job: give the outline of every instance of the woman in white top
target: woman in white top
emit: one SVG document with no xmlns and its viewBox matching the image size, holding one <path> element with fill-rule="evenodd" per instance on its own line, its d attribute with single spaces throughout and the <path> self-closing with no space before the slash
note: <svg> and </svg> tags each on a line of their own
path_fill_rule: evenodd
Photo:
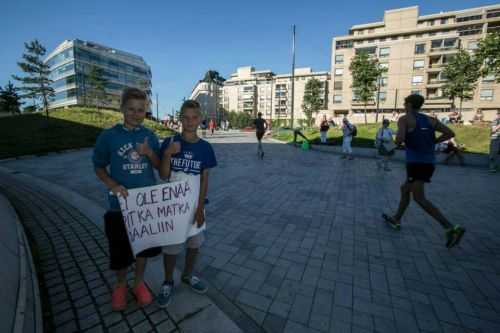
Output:
<svg viewBox="0 0 500 333">
<path fill-rule="evenodd" d="M 379 169 L 383 166 L 385 171 L 389 171 L 391 170 L 388 166 L 389 161 L 391 157 L 395 153 L 396 146 L 393 138 L 395 134 L 393 130 L 389 127 L 390 123 L 389 119 L 383 119 L 383 125 L 378 131 L 376 135 L 375 142 L 376 147 L 378 150 L 378 156 L 377 165 Z"/>
</svg>

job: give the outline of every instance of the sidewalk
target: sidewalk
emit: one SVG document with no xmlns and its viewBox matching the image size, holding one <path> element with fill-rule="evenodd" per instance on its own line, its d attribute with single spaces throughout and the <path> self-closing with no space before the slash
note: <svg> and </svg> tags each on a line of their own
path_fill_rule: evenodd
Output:
<svg viewBox="0 0 500 333">
<path fill-rule="evenodd" d="M 76 194 L 60 193 L 67 201 L 37 186 L 37 180 L 25 175 L 6 174 L 3 167 L 0 171 L 0 188 L 17 211 L 26 231 L 33 243 L 32 248 L 39 275 L 43 304 L 44 331 L 67 332 L 213 332 L 217 327 L 217 332 L 242 332 L 208 297 L 196 295 L 183 286 L 177 286 L 174 302 L 167 310 L 161 309 L 154 303 L 144 308 L 138 308 L 130 291 L 128 296 L 129 306 L 125 312 L 111 312 L 110 296 L 115 279 L 113 272 L 108 269 L 107 241 L 101 227 L 94 222 L 95 216 L 102 216 L 102 209 Z M 146 281 L 153 292 L 158 291 L 162 281 L 160 257 L 150 261 L 146 275 Z M 78 203 L 74 200 L 80 200 L 82 211 L 94 209 L 91 219 L 69 202 Z M 129 272 L 129 286 L 133 285 L 133 273 Z"/>
</svg>

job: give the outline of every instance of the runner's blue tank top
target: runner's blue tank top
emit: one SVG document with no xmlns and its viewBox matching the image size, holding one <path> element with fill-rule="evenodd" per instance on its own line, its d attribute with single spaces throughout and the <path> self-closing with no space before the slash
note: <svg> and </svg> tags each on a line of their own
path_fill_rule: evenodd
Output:
<svg viewBox="0 0 500 333">
<path fill-rule="evenodd" d="M 416 113 L 416 126 L 413 132 L 406 132 L 406 138 L 405 142 L 406 148 L 406 159 L 407 163 L 412 163 L 435 164 L 435 131 L 427 117 L 419 113 Z"/>
</svg>

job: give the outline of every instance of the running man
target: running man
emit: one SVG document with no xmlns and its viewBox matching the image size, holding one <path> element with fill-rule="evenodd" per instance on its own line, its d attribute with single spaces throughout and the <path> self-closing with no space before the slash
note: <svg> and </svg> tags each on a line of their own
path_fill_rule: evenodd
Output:
<svg viewBox="0 0 500 333">
<path fill-rule="evenodd" d="M 438 222 L 445 229 L 446 235 L 446 247 L 451 248 L 458 245 L 466 230 L 458 225 L 453 226 L 443 215 L 425 196 L 425 183 L 430 183 L 433 174 L 435 169 L 435 144 L 443 142 L 452 138 L 455 136 L 454 132 L 438 120 L 420 113 L 420 109 L 424 103 L 424 98 L 416 93 L 405 98 L 405 104 L 406 114 L 398 119 L 398 130 L 395 143 L 399 145 L 405 142 L 406 150 L 406 162 L 407 178 L 405 182 L 401 187 L 401 196 L 399 206 L 397 212 L 392 216 L 382 215 L 383 219 L 394 229 L 399 230 L 401 226 L 400 222 L 402 217 L 410 202 L 410 195 L 413 194 L 413 198 L 418 205 Z M 442 133 L 436 140 L 435 132 Z"/>
<path fill-rule="evenodd" d="M 258 149 L 257 153 L 260 158 L 263 159 L 264 155 L 264 153 L 262 145 L 262 138 L 268 128 L 268 125 L 266 120 L 262 118 L 262 114 L 260 111 L 257 115 L 258 117 L 254 120 L 254 124 L 256 129 L 256 134 L 258 142 Z"/>
</svg>

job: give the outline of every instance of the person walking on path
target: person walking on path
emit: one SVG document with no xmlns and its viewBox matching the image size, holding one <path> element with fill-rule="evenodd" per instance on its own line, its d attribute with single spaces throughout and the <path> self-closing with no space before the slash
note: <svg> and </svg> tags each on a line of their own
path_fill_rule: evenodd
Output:
<svg viewBox="0 0 500 333">
<path fill-rule="evenodd" d="M 262 145 L 262 139 L 268 127 L 267 121 L 266 120 L 262 118 L 262 114 L 260 111 L 257 115 L 257 117 L 254 121 L 254 123 L 256 131 L 256 135 L 258 142 L 258 148 L 257 153 L 260 159 L 263 159 L 264 155 L 264 153 Z"/>
<path fill-rule="evenodd" d="M 142 126 L 146 114 L 148 98 L 144 92 L 135 88 L 128 88 L 123 91 L 121 108 L 124 118 L 124 122 L 102 132 L 97 139 L 92 158 L 96 175 L 108 188 L 109 209 L 104 216 L 105 232 L 108 240 L 110 259 L 110 269 L 116 272 L 117 282 L 112 293 L 112 310 L 121 311 L 126 309 L 128 288 L 127 283 L 127 269 L 135 261 L 129 241 L 117 196 L 128 197 L 127 189 L 156 185 L 156 179 L 153 168 L 159 169 L 160 164 L 159 153 L 159 141 L 154 133 Z M 161 248 L 151 248 L 138 253 L 135 262 L 135 281 L 133 291 L 139 306 L 146 306 L 152 302 L 152 295 L 144 283 L 144 275 L 147 258 L 155 256 L 161 253 Z M 111 172 L 106 171 L 108 166 Z"/>
<path fill-rule="evenodd" d="M 398 122 L 398 130 L 396 140 L 396 144 L 400 144 L 404 143 L 406 148 L 406 161 L 407 179 L 401 187 L 401 196 L 399 206 L 397 211 L 394 215 L 389 216 L 384 213 L 381 217 L 393 228 L 399 231 L 401 226 L 400 222 L 410 202 L 410 194 L 420 207 L 430 215 L 445 229 L 446 243 L 446 248 L 451 248 L 458 245 L 465 232 L 464 228 L 458 225 L 452 225 L 442 213 L 425 197 L 425 184 L 430 182 L 435 169 L 435 144 L 443 142 L 455 136 L 453 131 L 438 120 L 421 113 L 420 110 L 424 102 L 424 98 L 416 93 L 405 98 L 405 103 L 406 115 L 402 116 Z M 436 140 L 435 131 L 442 133 Z"/>
<path fill-rule="evenodd" d="M 394 135 L 393 129 L 389 128 L 390 123 L 389 119 L 383 119 L 383 126 L 379 129 L 377 133 L 375 142 L 378 153 L 378 158 L 377 163 L 378 169 L 383 167 L 385 171 L 391 171 L 388 165 L 390 159 L 394 154 L 396 146 L 393 139 Z"/>
<path fill-rule="evenodd" d="M 490 172 L 494 173 L 498 171 L 498 160 L 500 152 L 500 111 L 498 109 L 496 119 L 492 121 L 491 126 L 491 138 L 490 145 L 489 164 Z"/>
<path fill-rule="evenodd" d="M 211 136 L 215 135 L 214 134 L 215 128 L 215 123 L 213 119 L 212 118 L 209 122 L 209 125 L 208 125 L 211 132 Z"/>
<path fill-rule="evenodd" d="M 352 147 L 351 147 L 353 136 L 354 138 L 356 129 L 354 125 L 350 123 L 346 116 L 343 119 L 343 123 L 342 130 L 343 134 L 342 153 L 343 153 L 342 157 L 343 159 L 347 158 L 350 160 L 354 159 L 353 158 L 352 153 Z"/>
<path fill-rule="evenodd" d="M 322 144 L 326 144 L 327 140 L 327 133 L 329 129 L 329 123 L 326 118 L 326 115 L 324 115 L 322 120 L 320 124 L 320 139 Z"/>
<path fill-rule="evenodd" d="M 197 136 L 197 129 L 200 124 L 202 115 L 199 102 L 192 100 L 188 100 L 183 103 L 180 113 L 183 130 L 181 134 L 177 134 L 169 140 L 165 140 L 162 144 L 160 156 L 161 156 L 160 177 L 165 180 L 174 181 L 186 181 L 190 179 L 199 183 L 199 195 L 193 223 L 199 228 L 205 223 L 205 206 L 208 188 L 209 169 L 217 165 L 215 154 L 211 144 Z M 205 237 L 203 231 L 187 239 L 184 244 L 176 244 L 163 247 L 164 258 L 165 280 L 161 288 L 157 301 L 160 307 L 167 307 L 172 300 L 174 289 L 173 275 L 177 256 L 186 247 L 185 265 L 181 277 L 181 281 L 189 286 L 196 293 L 203 294 L 207 292 L 207 287 L 201 279 L 193 274 L 194 266 Z"/>
</svg>

